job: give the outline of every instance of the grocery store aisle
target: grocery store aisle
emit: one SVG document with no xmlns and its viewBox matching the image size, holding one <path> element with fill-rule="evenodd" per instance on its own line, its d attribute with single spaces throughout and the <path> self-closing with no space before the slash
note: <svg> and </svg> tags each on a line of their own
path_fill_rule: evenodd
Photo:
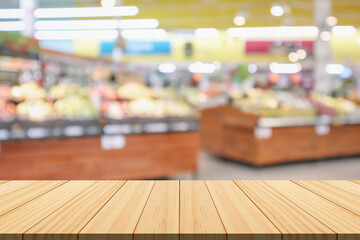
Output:
<svg viewBox="0 0 360 240">
<path fill-rule="evenodd" d="M 288 179 L 319 180 L 323 179 L 331 180 L 342 179 L 346 180 L 351 179 L 360 179 L 360 157 L 336 159 L 316 161 L 303 162 L 271 166 L 259 168 L 246 165 L 241 163 L 223 160 L 205 151 L 201 151 L 199 155 L 199 171 L 197 175 L 197 179 L 212 180 L 230 180 L 234 179 L 243 180 L 265 180 Z M 192 177 L 189 175 L 181 175 L 179 179 L 188 179 Z"/>
</svg>

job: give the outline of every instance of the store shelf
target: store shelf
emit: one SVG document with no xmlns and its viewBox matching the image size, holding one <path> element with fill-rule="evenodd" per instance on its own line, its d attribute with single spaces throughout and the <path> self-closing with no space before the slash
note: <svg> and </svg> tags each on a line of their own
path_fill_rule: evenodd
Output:
<svg viewBox="0 0 360 240">
<path fill-rule="evenodd" d="M 2 192 L 12 185 L 19 185 L 18 180 L 0 184 L 0 237 L 13 240 L 22 235 L 25 240 L 58 237 L 64 239 L 158 239 L 204 239 L 212 238 L 221 239 L 237 239 L 241 240 L 254 239 L 274 240 L 299 238 L 304 239 L 357 239 L 360 235 L 359 196 L 352 193 L 360 190 L 360 185 L 355 182 L 345 181 L 338 181 L 336 186 L 330 181 L 162 181 L 39 181 L 6 194 Z M 339 187 L 339 183 L 345 187 Z"/>
</svg>

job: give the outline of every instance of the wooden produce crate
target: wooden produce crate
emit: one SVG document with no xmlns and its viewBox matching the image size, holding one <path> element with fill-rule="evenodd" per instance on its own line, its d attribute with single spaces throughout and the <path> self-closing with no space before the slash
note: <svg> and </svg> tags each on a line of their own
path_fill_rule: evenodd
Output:
<svg viewBox="0 0 360 240">
<path fill-rule="evenodd" d="M 244 113 L 237 109 L 228 106 L 214 109 L 207 109 L 202 115 L 201 143 L 202 147 L 217 155 L 234 160 L 239 161 L 258 166 L 306 160 L 313 160 L 346 156 L 360 155 L 360 144 L 358 144 L 358 138 L 360 131 L 360 124 L 342 125 L 317 125 L 317 123 L 294 126 L 277 127 L 263 127 L 259 126 L 260 118 L 253 115 Z"/>
<path fill-rule="evenodd" d="M 142 179 L 161 178 L 185 172 L 195 172 L 197 169 L 197 161 L 199 145 L 199 136 L 197 131 L 192 132 L 163 133 L 155 134 L 135 134 L 116 136 L 94 136 L 71 138 L 61 138 L 34 140 L 13 140 L 0 142 L 1 146 L 0 161 L 0 179 Z"/>
</svg>

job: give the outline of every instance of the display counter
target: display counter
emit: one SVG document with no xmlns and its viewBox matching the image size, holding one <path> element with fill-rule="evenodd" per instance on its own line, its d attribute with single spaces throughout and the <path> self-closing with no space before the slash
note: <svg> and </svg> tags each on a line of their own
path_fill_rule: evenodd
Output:
<svg viewBox="0 0 360 240">
<path fill-rule="evenodd" d="M 240 110 L 230 106 L 224 106 L 215 108 L 203 110 L 201 116 L 201 143 L 204 148 L 215 154 L 220 156 L 258 166 L 304 160 L 312 160 L 356 155 L 360 155 L 360 146 L 358 143 L 358 134 L 360 131 L 360 121 L 356 118 L 332 118 L 327 116 L 311 117 L 292 117 L 262 118 L 251 114 L 245 113 Z"/>
<path fill-rule="evenodd" d="M 97 121 L 57 121 L 37 124 L 33 123 L 15 122 L 7 126 L 3 124 L 0 129 L 1 145 L 0 162 L 0 179 L 148 179 L 169 177 L 180 173 L 195 172 L 197 168 L 197 161 L 199 145 L 198 124 L 197 120 L 193 118 L 179 118 L 149 119 L 141 118 L 118 121 L 103 120 Z"/>
<path fill-rule="evenodd" d="M 273 240 L 290 239 L 324 239 L 333 240 L 340 239 L 347 240 L 360 238 L 360 199 L 360 181 L 157 181 L 11 181 L 0 183 L 0 238 L 9 240 L 24 239 L 28 240 L 33 239 L 139 239 L 217 239 L 221 240 L 232 239 L 244 240 L 253 239 Z"/>
</svg>

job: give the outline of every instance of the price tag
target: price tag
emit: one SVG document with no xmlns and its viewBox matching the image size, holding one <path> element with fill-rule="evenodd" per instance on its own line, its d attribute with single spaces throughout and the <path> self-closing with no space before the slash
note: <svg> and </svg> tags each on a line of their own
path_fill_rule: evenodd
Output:
<svg viewBox="0 0 360 240">
<path fill-rule="evenodd" d="M 134 133 L 141 133 L 143 130 L 143 128 L 141 124 L 134 124 L 132 128 Z"/>
<path fill-rule="evenodd" d="M 107 134 L 111 135 L 112 134 L 128 134 L 132 132 L 132 126 L 129 124 L 112 124 L 104 126 L 104 133 Z"/>
<path fill-rule="evenodd" d="M 64 129 L 64 133 L 66 136 L 73 137 L 80 136 L 84 135 L 84 128 L 81 126 L 69 126 Z"/>
<path fill-rule="evenodd" d="M 318 117 L 318 124 L 323 125 L 329 125 L 331 123 L 332 119 L 330 116 L 326 115 L 322 115 Z"/>
<path fill-rule="evenodd" d="M 27 130 L 27 134 L 29 138 L 35 139 L 44 138 L 47 136 L 48 136 L 48 133 L 47 129 L 39 127 L 35 127 L 37 128 L 30 128 Z"/>
<path fill-rule="evenodd" d="M 8 130 L 6 129 L 0 129 L 0 140 L 8 140 L 10 138 L 10 134 Z"/>
<path fill-rule="evenodd" d="M 102 136 L 101 137 L 101 145 L 102 149 L 106 150 L 121 149 L 125 147 L 126 145 L 126 141 L 125 136 L 121 135 L 110 136 L 108 135 L 104 135 Z"/>
<path fill-rule="evenodd" d="M 174 131 L 188 131 L 190 128 L 190 124 L 187 122 L 175 122 L 177 123 L 172 123 L 171 125 L 171 129 Z"/>
<path fill-rule="evenodd" d="M 267 139 L 271 138 L 272 134 L 272 128 L 261 128 L 257 127 L 259 128 L 255 128 L 254 133 L 255 137 L 258 139 Z"/>
<path fill-rule="evenodd" d="M 100 131 L 99 132 L 99 127 L 97 126 L 90 126 L 86 128 L 86 133 L 90 135 L 95 135 L 99 133 Z"/>
<path fill-rule="evenodd" d="M 317 135 L 321 136 L 328 135 L 330 132 L 330 127 L 327 125 L 318 125 L 316 126 L 315 127 L 315 131 Z"/>
<path fill-rule="evenodd" d="M 161 122 L 157 123 L 149 123 L 145 125 L 145 128 L 146 132 L 150 133 L 154 133 L 165 132 L 168 130 L 168 125 L 166 123 L 162 123 Z"/>
</svg>

